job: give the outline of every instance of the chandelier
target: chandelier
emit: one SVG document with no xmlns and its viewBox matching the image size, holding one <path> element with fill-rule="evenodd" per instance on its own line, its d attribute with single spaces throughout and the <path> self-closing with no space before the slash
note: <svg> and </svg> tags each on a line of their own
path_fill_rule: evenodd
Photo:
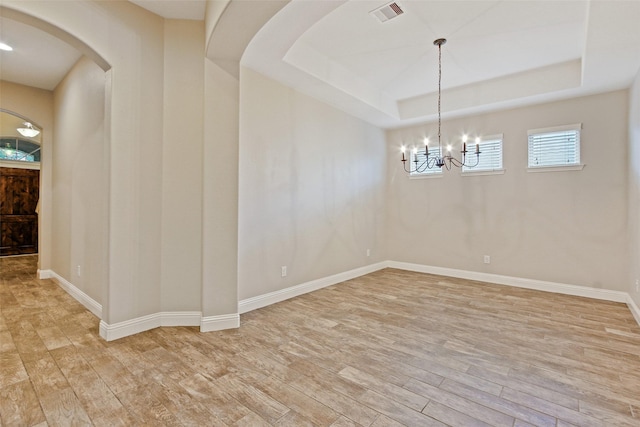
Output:
<svg viewBox="0 0 640 427">
<path fill-rule="evenodd" d="M 477 166 L 479 162 L 480 148 L 480 138 L 476 138 L 475 143 L 475 150 L 471 151 L 467 151 L 467 145 L 468 137 L 463 134 L 462 141 L 462 147 L 460 159 L 456 158 L 451 154 L 452 148 L 451 144 L 446 145 L 446 154 L 443 154 L 441 139 L 441 91 L 442 69 L 441 51 L 442 45 L 446 43 L 446 39 L 440 37 L 432 43 L 438 47 L 438 120 L 438 145 L 436 154 L 429 152 L 428 138 L 424 138 L 424 156 L 418 154 L 418 148 L 414 148 L 410 154 L 408 160 L 405 154 L 406 147 L 402 145 L 402 156 L 401 160 L 404 168 L 407 173 L 422 173 L 429 169 L 440 168 L 444 167 L 449 171 L 452 166 L 459 167 L 467 167 L 471 168 Z M 409 162 L 408 168 L 406 163 Z M 469 157 L 466 153 L 470 153 Z"/>
<path fill-rule="evenodd" d="M 34 128 L 32 124 L 29 122 L 25 122 L 22 124 L 26 127 L 18 128 L 17 127 L 17 131 L 23 136 L 28 137 L 33 137 L 37 136 L 40 132 L 39 130 Z"/>
</svg>

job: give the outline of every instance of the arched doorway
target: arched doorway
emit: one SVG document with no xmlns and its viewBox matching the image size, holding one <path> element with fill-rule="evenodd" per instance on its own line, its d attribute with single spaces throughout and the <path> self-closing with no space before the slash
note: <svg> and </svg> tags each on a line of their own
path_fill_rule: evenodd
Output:
<svg viewBox="0 0 640 427">
<path fill-rule="evenodd" d="M 0 256 L 32 255 L 38 253 L 38 205 L 40 193 L 41 130 L 37 125 L 33 125 L 31 120 L 16 113 L 0 109 Z"/>
<path fill-rule="evenodd" d="M 0 19 L 3 27 L 2 36 L 13 44 L 14 51 L 3 54 L 0 72 L 0 108 L 22 123 L 28 121 L 42 131 L 39 136 L 42 149 L 35 154 L 27 139 L 1 140 L 0 157 L 22 157 L 19 153 L 27 150 L 26 159 L 38 157 L 41 166 L 35 182 L 39 183 L 36 196 L 20 205 L 35 214 L 34 201 L 39 208 L 39 215 L 33 216 L 36 227 L 34 250 L 38 252 L 38 277 L 52 278 L 100 318 L 107 292 L 108 241 L 104 233 L 109 216 L 107 194 L 109 171 L 105 164 L 109 151 L 106 130 L 110 116 L 104 111 L 108 96 L 109 64 L 85 43 L 62 29 L 29 14 L 0 6 Z M 63 51 L 68 59 L 64 67 L 55 67 L 40 50 L 35 53 L 29 48 L 39 41 L 53 50 L 57 46 L 64 45 Z M 22 67 L 11 68 L 11 53 L 17 53 L 16 57 L 38 57 L 38 76 L 28 81 L 35 73 L 30 71 L 28 62 L 19 63 Z M 11 180 L 33 182 L 34 178 L 17 177 L 31 172 L 13 173 Z M 22 170 L 27 171 L 26 162 L 18 159 L 6 159 L 13 166 L 20 164 Z M 12 192 L 21 195 L 35 192 L 21 189 Z M 25 244 L 10 252 L 27 252 Z M 26 235 L 9 229 L 5 234 Z M 13 71 L 23 70 L 24 79 Z M 84 250 L 87 244 L 93 246 L 91 251 Z M 54 76 L 48 79 L 46 72 L 51 72 Z M 12 125 L 14 133 L 17 125 Z"/>
</svg>

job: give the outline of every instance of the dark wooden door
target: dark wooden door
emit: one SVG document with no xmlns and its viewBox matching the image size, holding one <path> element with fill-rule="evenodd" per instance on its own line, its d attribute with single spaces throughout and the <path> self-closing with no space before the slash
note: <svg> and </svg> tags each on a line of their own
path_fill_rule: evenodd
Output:
<svg viewBox="0 0 640 427">
<path fill-rule="evenodd" d="M 39 171 L 35 170 L 0 167 L 0 256 L 5 255 L 29 254 L 38 252 L 38 221 L 36 211 L 39 195 Z"/>
</svg>

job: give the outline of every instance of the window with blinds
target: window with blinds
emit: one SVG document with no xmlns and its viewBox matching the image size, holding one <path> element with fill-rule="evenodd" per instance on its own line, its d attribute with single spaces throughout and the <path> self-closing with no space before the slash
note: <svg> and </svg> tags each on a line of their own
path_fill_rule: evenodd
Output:
<svg viewBox="0 0 640 427">
<path fill-rule="evenodd" d="M 528 130 L 528 168 L 573 166 L 580 165 L 580 134 L 581 124 L 570 125 L 544 129 Z"/>
<path fill-rule="evenodd" d="M 481 153 L 478 159 L 478 163 L 473 167 L 463 166 L 462 171 L 464 173 L 480 172 L 499 171 L 503 169 L 503 134 L 485 137 L 481 142 L 479 147 Z M 475 149 L 475 144 L 467 144 L 467 163 L 474 165 L 476 160 Z"/>
<path fill-rule="evenodd" d="M 411 165 L 412 170 L 416 169 L 416 165 L 415 161 L 417 157 L 418 162 L 417 165 L 421 172 L 413 172 L 409 175 L 414 176 L 418 176 L 433 175 L 442 174 L 442 168 L 435 166 L 435 165 L 431 168 L 426 168 L 425 162 L 427 159 L 426 153 L 424 147 L 422 147 L 417 149 L 417 152 L 412 150 L 410 155 Z M 429 156 L 430 164 L 434 164 L 434 158 L 438 156 L 440 152 L 438 147 L 429 147 Z"/>
</svg>

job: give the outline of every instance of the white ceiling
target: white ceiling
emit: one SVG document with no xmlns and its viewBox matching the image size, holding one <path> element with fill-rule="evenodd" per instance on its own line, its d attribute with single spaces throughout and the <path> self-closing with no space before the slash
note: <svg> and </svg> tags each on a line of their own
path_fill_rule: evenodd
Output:
<svg viewBox="0 0 640 427">
<path fill-rule="evenodd" d="M 77 50 L 66 43 L 37 28 L 0 16 L 0 41 L 10 45 L 14 50 L 9 52 L 0 50 L 0 79 L 52 91 L 82 55 Z"/>
<path fill-rule="evenodd" d="M 382 24 L 368 12 L 386 4 L 386 0 L 292 0 L 261 29 L 244 52 L 242 64 L 296 89 L 382 127 L 395 127 L 435 118 L 437 107 L 437 49 L 432 42 L 441 36 L 449 40 L 442 48 L 442 110 L 447 117 L 589 94 L 629 87 L 640 66 L 640 0 L 499 1 L 479 0 L 464 1 L 396 0 L 405 13 Z M 0 52 L 0 78 L 52 90 L 80 55 L 75 49 L 40 31 L 6 18 L 0 18 L 0 40 L 14 45 L 14 52 Z M 206 0 L 130 0 L 136 4 L 166 18 L 203 20 Z"/>
<path fill-rule="evenodd" d="M 245 52 L 242 64 L 382 127 L 396 127 L 416 122 L 435 119 L 437 110 L 438 49 L 432 42 L 439 37 L 449 40 L 442 48 L 442 111 L 448 117 L 595 93 L 629 87 L 640 65 L 640 1 L 582 1 L 578 0 L 564 1 L 452 1 L 396 0 L 405 13 L 382 23 L 368 12 L 386 4 L 389 0 L 318 1 L 294 0 L 259 31 Z"/>
</svg>

